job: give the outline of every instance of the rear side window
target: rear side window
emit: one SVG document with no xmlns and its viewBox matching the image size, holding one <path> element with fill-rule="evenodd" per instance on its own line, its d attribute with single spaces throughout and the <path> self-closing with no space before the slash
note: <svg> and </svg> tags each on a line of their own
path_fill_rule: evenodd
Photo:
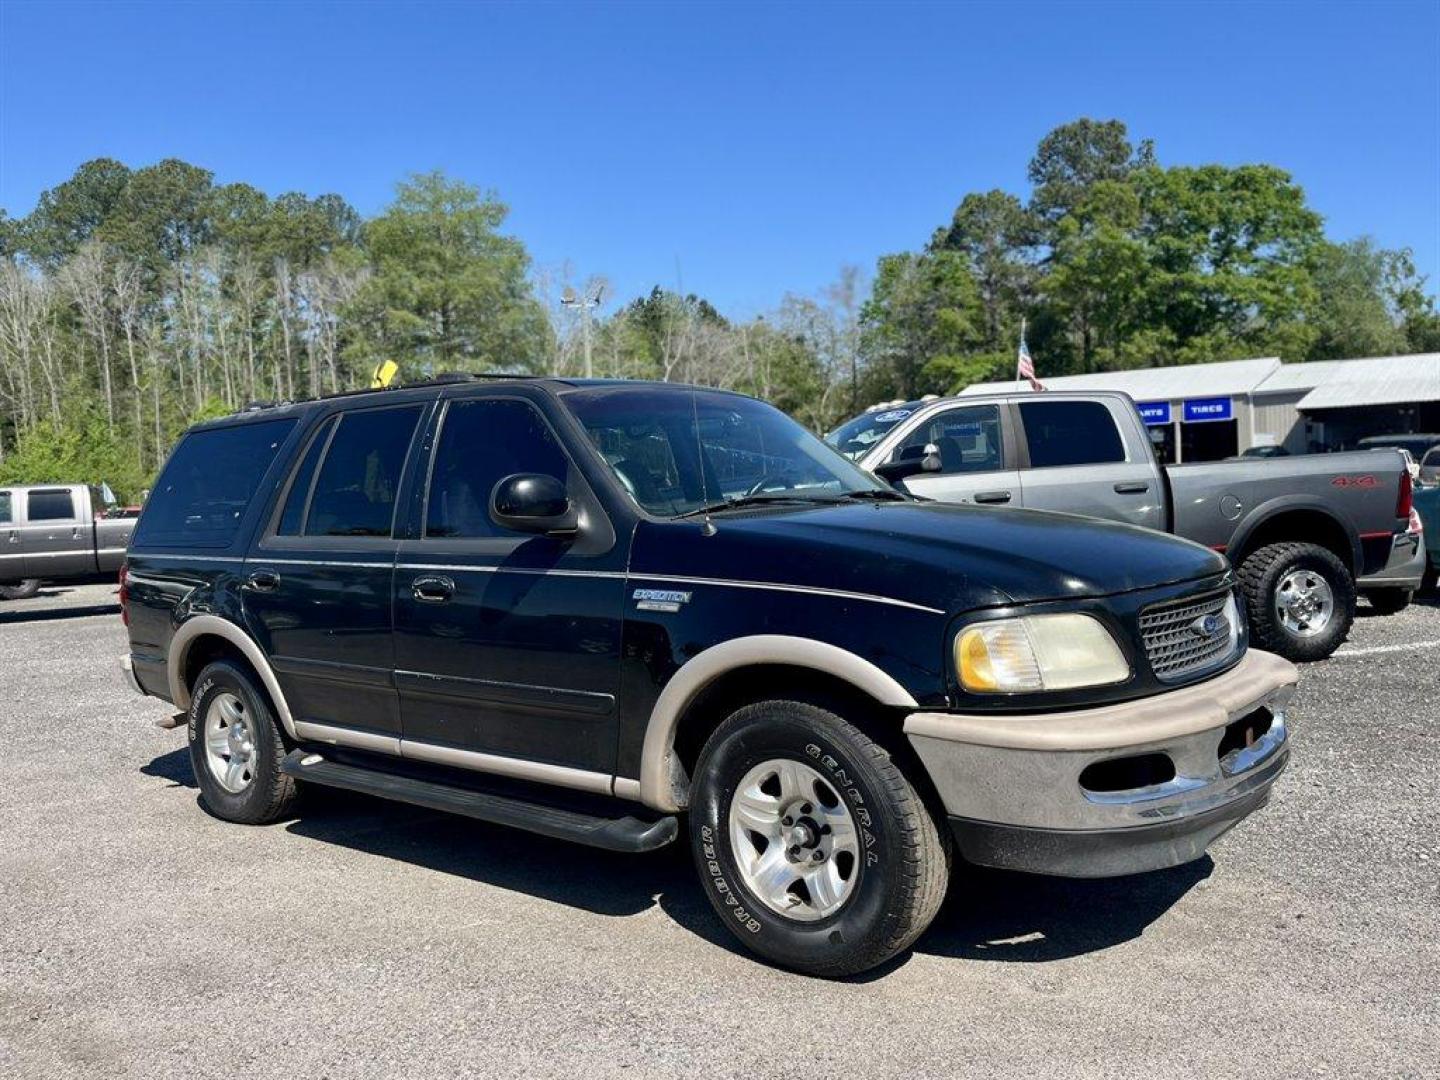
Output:
<svg viewBox="0 0 1440 1080">
<path fill-rule="evenodd" d="M 514 534 L 496 525 L 489 517 L 489 496 L 500 479 L 518 473 L 540 473 L 565 481 L 570 462 L 538 411 L 527 403 L 512 399 L 451 401 L 443 420 L 428 491 L 425 535 L 429 538 L 474 538 Z"/>
<path fill-rule="evenodd" d="M 76 516 L 73 493 L 65 489 L 48 489 L 44 490 L 33 490 L 29 493 L 27 507 L 27 518 L 28 522 L 73 520 Z"/>
<path fill-rule="evenodd" d="M 320 458 L 328 445 L 336 421 L 333 416 L 322 424 L 312 439 L 290 485 L 276 535 L 301 535 L 304 524 L 304 514 L 313 489 L 316 469 Z"/>
<path fill-rule="evenodd" d="M 1026 401 L 1019 404 L 1024 425 L 1031 467 L 1036 468 L 1124 462 L 1125 458 L 1124 444 L 1108 408 L 1102 402 L 1080 401 Z"/>
<path fill-rule="evenodd" d="M 8 491 L 0 491 L 0 524 L 9 523 L 13 521 L 12 501 L 12 493 Z"/>
<path fill-rule="evenodd" d="M 396 497 L 410 443 L 423 406 L 413 406 L 344 413 L 326 451 L 304 521 L 303 534 L 309 536 L 385 537 L 391 536 Z"/>
<path fill-rule="evenodd" d="M 260 480 L 296 422 L 290 418 L 191 432 L 177 446 L 150 496 L 136 529 L 134 545 L 179 545 L 213 547 L 229 547 Z"/>
</svg>

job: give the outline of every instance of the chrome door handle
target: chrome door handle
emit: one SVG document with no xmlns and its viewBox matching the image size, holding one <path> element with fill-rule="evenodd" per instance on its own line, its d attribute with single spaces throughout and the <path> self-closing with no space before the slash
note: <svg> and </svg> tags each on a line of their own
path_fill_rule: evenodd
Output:
<svg viewBox="0 0 1440 1080">
<path fill-rule="evenodd" d="M 1012 497 L 1012 492 L 1008 490 L 976 492 L 973 497 L 974 503 L 991 504 L 1002 504 L 1010 502 Z"/>
<path fill-rule="evenodd" d="M 20 536 L 17 530 L 12 529 L 9 533 L 8 542 L 12 544 L 18 544 L 20 541 Z"/>
<path fill-rule="evenodd" d="M 1149 484 L 1145 482 L 1120 482 L 1113 485 L 1113 490 L 1119 494 L 1142 494 L 1148 491 Z"/>
<path fill-rule="evenodd" d="M 253 572 L 248 576 L 246 584 L 252 590 L 262 592 L 271 592 L 278 588 L 281 583 L 280 575 L 275 571 L 267 569 L 261 569 Z"/>
<path fill-rule="evenodd" d="M 439 576 L 422 576 L 412 581 L 412 594 L 417 601 L 427 603 L 443 603 L 449 601 L 455 593 L 455 584 L 453 580 L 447 577 Z"/>
</svg>

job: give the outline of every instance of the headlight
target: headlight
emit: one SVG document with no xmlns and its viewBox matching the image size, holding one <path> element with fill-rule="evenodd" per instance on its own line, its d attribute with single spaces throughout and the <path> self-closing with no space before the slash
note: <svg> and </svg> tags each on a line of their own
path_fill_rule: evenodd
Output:
<svg viewBox="0 0 1440 1080">
<path fill-rule="evenodd" d="M 962 631 L 955 641 L 955 660 L 962 684 L 968 691 L 997 693 L 1058 690 L 1117 683 L 1130 677 L 1129 666 L 1112 636 L 1096 619 L 1084 614 L 1048 614 L 1005 619 L 973 624 Z"/>
</svg>

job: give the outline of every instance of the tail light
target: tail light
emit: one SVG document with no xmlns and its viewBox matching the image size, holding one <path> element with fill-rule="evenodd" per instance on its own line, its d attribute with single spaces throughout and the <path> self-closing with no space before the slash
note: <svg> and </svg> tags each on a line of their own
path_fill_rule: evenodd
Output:
<svg viewBox="0 0 1440 1080">
<path fill-rule="evenodd" d="M 1407 531 L 1411 534 L 1418 536 L 1423 534 L 1424 529 L 1423 522 L 1419 515 L 1418 511 L 1412 508 L 1409 517 L 1409 523 Z"/>
<path fill-rule="evenodd" d="M 118 576 L 118 596 L 120 607 L 120 612 L 123 625 L 129 627 L 129 620 L 128 603 L 129 599 L 128 586 L 128 563 L 122 563 Z"/>
<path fill-rule="evenodd" d="M 1396 513 L 1396 518 L 1409 518 L 1413 510 L 1413 481 L 1408 469 L 1403 469 L 1400 478 L 1399 494 L 1397 498 Z"/>
</svg>

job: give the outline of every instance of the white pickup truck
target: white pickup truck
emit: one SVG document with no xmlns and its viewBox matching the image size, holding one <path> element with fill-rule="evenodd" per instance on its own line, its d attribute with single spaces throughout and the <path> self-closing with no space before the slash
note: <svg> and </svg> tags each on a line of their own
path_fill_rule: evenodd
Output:
<svg viewBox="0 0 1440 1080">
<path fill-rule="evenodd" d="M 73 579 L 119 572 L 137 519 L 104 499 L 100 488 L 83 485 L 43 485 L 0 488 L 0 599 L 22 599 L 36 594 L 42 581 Z"/>
</svg>

